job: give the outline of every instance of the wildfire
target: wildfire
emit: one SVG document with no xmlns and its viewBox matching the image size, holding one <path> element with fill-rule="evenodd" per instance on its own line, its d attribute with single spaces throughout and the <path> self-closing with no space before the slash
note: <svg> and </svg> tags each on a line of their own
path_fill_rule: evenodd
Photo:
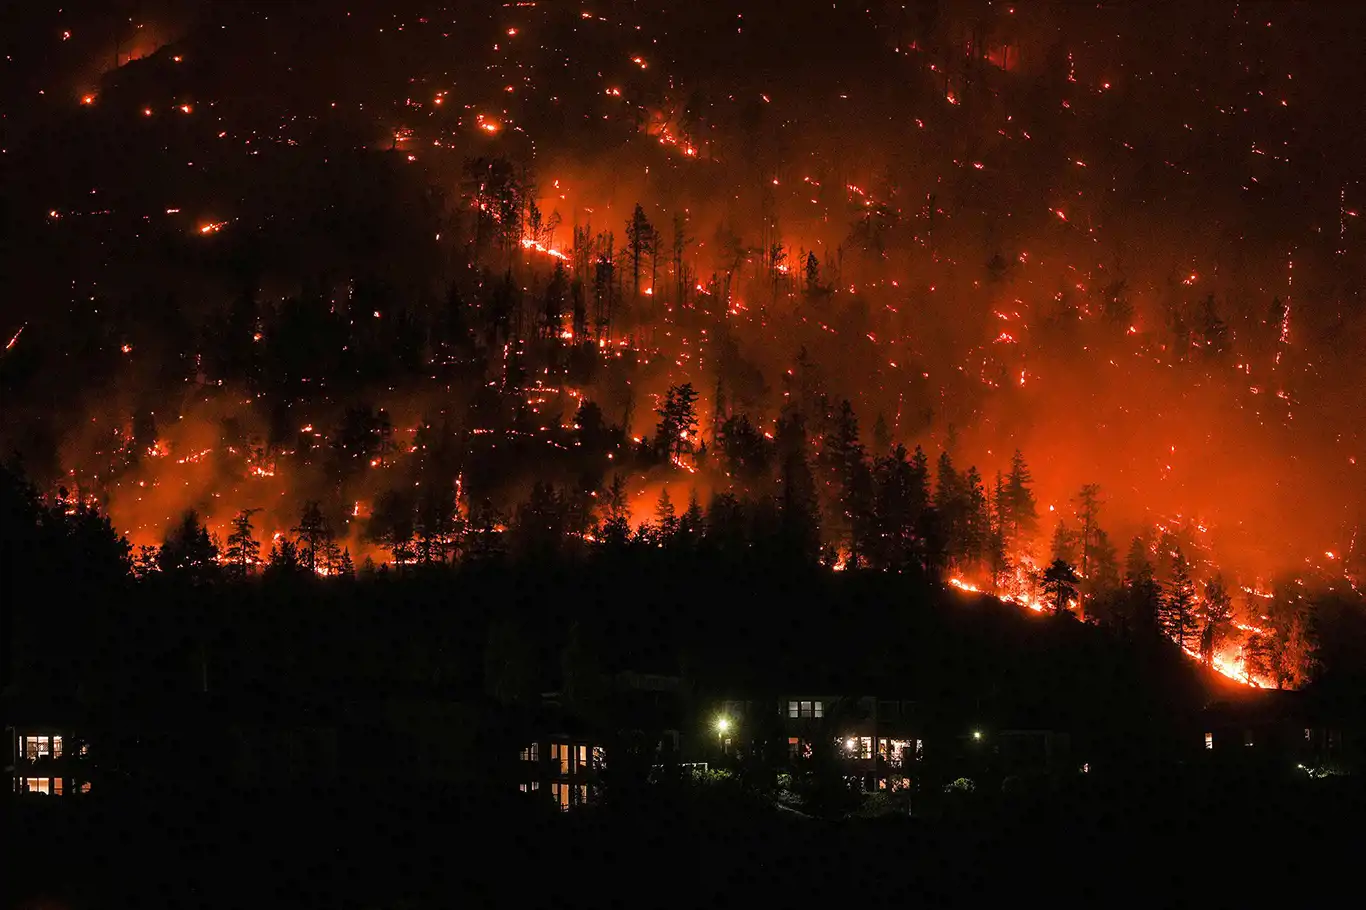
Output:
<svg viewBox="0 0 1366 910">
<path fill-rule="evenodd" d="M 521 244 L 524 249 L 534 250 L 564 261 L 567 257 L 565 253 L 557 249 L 548 247 L 536 240 L 531 238 L 524 237 L 521 241 Z"/>
</svg>

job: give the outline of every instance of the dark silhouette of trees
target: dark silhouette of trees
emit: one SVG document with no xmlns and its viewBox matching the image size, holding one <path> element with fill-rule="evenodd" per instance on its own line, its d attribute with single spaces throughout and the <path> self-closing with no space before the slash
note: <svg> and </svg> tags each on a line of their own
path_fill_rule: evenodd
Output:
<svg viewBox="0 0 1366 910">
<path fill-rule="evenodd" d="M 332 567 L 329 563 L 332 548 L 335 543 L 333 532 L 317 501 L 310 500 L 306 502 L 301 513 L 298 525 L 290 530 L 295 535 L 300 563 L 310 572 L 330 571 Z"/>
<path fill-rule="evenodd" d="M 464 192 L 474 220 L 473 236 L 476 257 L 491 243 L 505 250 L 520 242 L 525 199 L 527 195 L 524 181 L 513 164 L 504 157 L 479 157 L 464 162 Z"/>
<path fill-rule="evenodd" d="M 417 502 L 414 529 L 414 551 L 416 560 L 421 564 L 446 563 L 458 552 L 461 529 L 461 522 L 454 488 L 441 484 L 429 484 L 421 490 Z"/>
<path fill-rule="evenodd" d="M 244 579 L 250 575 L 259 562 L 260 544 L 252 534 L 253 527 L 251 517 L 258 509 L 241 510 L 231 522 L 232 530 L 226 541 L 227 546 L 224 553 L 230 574 L 239 580 Z"/>
<path fill-rule="evenodd" d="M 1184 557 L 1177 547 L 1172 558 L 1171 580 L 1163 600 L 1159 616 L 1160 625 L 1165 634 L 1184 649 L 1188 647 L 1188 642 L 1193 643 L 1196 635 L 1198 603 L 1194 587 Z"/>
<path fill-rule="evenodd" d="M 873 523 L 873 492 L 872 477 L 859 436 L 857 420 L 849 400 L 845 400 L 822 442 L 820 460 L 824 475 L 826 529 L 835 541 L 847 550 L 849 567 L 855 568 L 867 562 Z"/>
<path fill-rule="evenodd" d="M 779 493 L 778 498 L 780 550 L 795 560 L 813 562 L 820 551 L 821 542 L 818 505 L 814 480 L 806 459 L 807 439 L 804 422 L 799 412 L 789 411 L 779 418 L 775 434 L 779 466 Z"/>
<path fill-rule="evenodd" d="M 919 446 L 909 459 L 905 447 L 897 444 L 890 453 L 875 460 L 873 467 L 873 550 L 872 559 L 874 567 L 902 571 L 914 565 L 923 566 L 924 542 L 921 536 L 924 515 L 930 504 L 927 456 Z"/>
<path fill-rule="evenodd" d="M 1038 519 L 1035 498 L 1031 488 L 1032 477 L 1021 451 L 1017 449 L 1012 456 L 1010 471 L 1006 479 L 1001 501 L 1003 518 L 1002 522 L 1007 543 L 1013 543 L 1021 538 L 1032 535 L 1037 529 Z"/>
<path fill-rule="evenodd" d="M 682 212 L 676 212 L 674 216 L 670 248 L 675 287 L 674 298 L 680 309 L 688 308 L 692 282 L 692 275 L 686 261 L 687 251 L 696 239 L 688 234 L 686 215 Z"/>
<path fill-rule="evenodd" d="M 746 415 L 731 415 L 722 422 L 717 434 L 717 446 L 720 452 L 723 468 L 727 474 L 745 484 L 750 484 L 768 475 L 771 459 L 771 446 L 762 433 L 753 426 Z"/>
<path fill-rule="evenodd" d="M 1043 586 L 1053 606 L 1054 613 L 1059 616 L 1065 612 L 1070 601 L 1077 596 L 1079 579 L 1074 569 L 1064 559 L 1059 558 L 1053 560 L 1043 575 Z"/>
<path fill-rule="evenodd" d="M 624 482 L 619 475 L 614 474 L 608 493 L 608 500 L 604 521 L 601 528 L 600 537 L 603 544 L 611 547 L 622 548 L 626 546 L 631 536 L 630 513 L 627 502 Z"/>
<path fill-rule="evenodd" d="M 169 531 L 159 550 L 157 559 L 160 570 L 168 576 L 195 585 L 207 585 L 215 579 L 220 569 L 218 562 L 219 549 L 193 509 L 184 513 L 180 522 Z"/>
<path fill-rule="evenodd" d="M 568 280 L 563 261 L 557 261 L 553 273 L 544 293 L 540 332 L 541 338 L 552 339 L 559 336 L 568 288 Z"/>
<path fill-rule="evenodd" d="M 401 566 L 415 560 L 414 540 L 415 524 L 413 503 L 405 491 L 391 490 L 380 495 L 376 500 L 366 528 L 366 538 L 388 550 L 394 563 Z"/>
<path fill-rule="evenodd" d="M 1314 600 L 1306 597 L 1298 584 L 1282 581 L 1275 585 L 1272 597 L 1268 604 L 1265 650 L 1266 665 L 1264 675 L 1269 676 L 1277 688 L 1297 688 L 1303 686 L 1311 677 L 1318 663 L 1320 650 Z"/>
<path fill-rule="evenodd" d="M 1080 524 L 1078 541 L 1080 550 L 1080 572 L 1083 579 L 1090 578 L 1098 528 L 1097 521 L 1101 504 L 1099 498 L 1100 485 L 1093 483 L 1082 485 L 1077 495 L 1077 518 Z M 1086 619 L 1086 587 L 1083 586 L 1078 599 L 1080 618 Z"/>
<path fill-rule="evenodd" d="M 1211 664 L 1215 652 L 1227 633 L 1232 621 L 1232 602 L 1220 575 L 1206 582 L 1203 600 L 1203 626 L 1200 637 L 1200 658 L 1207 666 Z"/>
<path fill-rule="evenodd" d="M 562 551 L 566 535 L 564 502 L 549 483 L 537 481 L 533 485 L 528 499 L 517 508 L 511 532 L 511 541 L 514 552 L 519 556 L 532 561 L 550 559 Z"/>
<path fill-rule="evenodd" d="M 1068 526 L 1065 519 L 1059 518 L 1054 530 L 1050 546 L 1050 552 L 1055 559 L 1059 559 L 1070 564 L 1079 562 L 1078 557 L 1078 543 L 1079 533 Z"/>
<path fill-rule="evenodd" d="M 301 564 L 297 545 L 287 537 L 281 537 L 273 543 L 271 550 L 268 555 L 264 576 L 269 580 L 274 580 L 284 577 L 295 577 L 308 574 L 308 570 Z"/>
<path fill-rule="evenodd" d="M 675 386 L 670 386 L 666 393 L 664 401 L 656 412 L 660 418 L 656 429 L 655 446 L 664 458 L 681 459 L 684 454 L 692 453 L 695 447 L 693 443 L 698 425 L 696 410 L 697 394 L 690 382 Z"/>
<path fill-rule="evenodd" d="M 683 514 L 679 519 L 678 531 L 680 540 L 687 545 L 695 548 L 701 543 L 707 531 L 705 516 L 698 499 L 695 487 L 690 492 L 688 504 Z"/>
<path fill-rule="evenodd" d="M 680 530 L 680 522 L 666 486 L 661 491 L 655 505 L 653 531 L 653 537 L 656 543 L 661 546 L 666 545 L 674 541 Z"/>
<path fill-rule="evenodd" d="M 1126 560 L 1125 583 L 1128 593 L 1128 621 L 1132 632 L 1141 635 L 1153 635 L 1161 631 L 1159 619 L 1163 604 L 1162 590 L 1155 578 L 1153 567 L 1148 557 L 1148 549 L 1140 538 L 1136 537 L 1132 541 Z"/>
<path fill-rule="evenodd" d="M 657 234 L 641 205 L 637 203 L 630 218 L 626 223 L 626 250 L 631 269 L 633 298 L 637 300 L 640 296 L 640 283 L 642 267 L 646 259 L 653 257 L 657 248 Z"/>
<path fill-rule="evenodd" d="M 594 308 L 594 325 L 598 341 L 610 343 L 612 339 L 612 329 L 616 306 L 616 268 L 613 246 L 613 236 L 610 232 L 604 235 L 599 235 L 599 241 L 595 246 L 602 250 L 596 257 L 593 276 Z"/>
<path fill-rule="evenodd" d="M 346 473 L 354 473 L 368 468 L 373 460 L 382 465 L 392 449 L 392 425 L 388 415 L 383 409 L 377 411 L 367 406 L 347 408 L 341 425 L 338 429 L 332 444 L 338 458 L 341 470 Z"/>
</svg>

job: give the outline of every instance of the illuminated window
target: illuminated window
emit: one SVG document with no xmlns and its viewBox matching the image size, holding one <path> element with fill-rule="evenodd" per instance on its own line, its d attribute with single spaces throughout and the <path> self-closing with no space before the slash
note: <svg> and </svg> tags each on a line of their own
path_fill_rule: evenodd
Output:
<svg viewBox="0 0 1366 910">
<path fill-rule="evenodd" d="M 539 782 L 534 781 L 529 783 L 523 783 L 519 785 L 520 792 L 533 792 L 539 790 Z"/>
<path fill-rule="evenodd" d="M 868 736 L 863 736 L 858 738 L 858 757 L 861 759 L 871 759 L 873 753 L 872 748 L 872 738 Z"/>
<path fill-rule="evenodd" d="M 558 762 L 560 775 L 567 775 L 569 770 L 570 748 L 567 744 L 555 743 L 550 744 L 550 759 L 552 763 Z"/>
<path fill-rule="evenodd" d="M 1213 734 L 1210 732 L 1206 732 L 1204 738 L 1205 747 L 1208 751 L 1213 749 Z"/>
<path fill-rule="evenodd" d="M 32 761 L 40 758 L 55 757 L 60 757 L 62 753 L 62 736 L 29 736 L 23 737 L 22 752 L 26 758 Z"/>
<path fill-rule="evenodd" d="M 83 794 L 89 793 L 91 790 L 91 784 L 88 782 L 83 782 L 80 786 L 80 792 Z"/>
<path fill-rule="evenodd" d="M 601 746 L 594 746 L 592 749 L 592 767 L 596 769 L 601 769 L 605 768 L 605 749 Z"/>
<path fill-rule="evenodd" d="M 913 760 L 915 742 L 910 740 L 885 739 L 880 741 L 879 754 L 894 766 L 899 766 L 904 762 L 909 762 Z"/>
<path fill-rule="evenodd" d="M 579 745 L 574 748 L 574 765 L 576 770 L 588 768 L 588 754 L 586 745 Z"/>
<path fill-rule="evenodd" d="M 788 742 L 789 758 L 793 760 L 797 759 L 800 755 L 801 751 L 801 742 L 799 738 L 795 737 L 789 737 Z"/>
<path fill-rule="evenodd" d="M 788 701 L 788 717 L 793 718 L 801 718 L 806 719 L 823 717 L 823 703 L 819 701 Z"/>
<path fill-rule="evenodd" d="M 551 788 L 552 798 L 562 811 L 566 811 L 569 807 L 570 803 L 570 785 L 557 782 L 551 784 Z"/>
<path fill-rule="evenodd" d="M 59 777 L 57 778 L 53 778 L 51 782 L 51 791 L 52 795 L 62 795 L 64 780 Z"/>
<path fill-rule="evenodd" d="M 795 701 L 788 701 L 788 718 L 795 718 L 799 717 L 799 702 Z"/>
<path fill-rule="evenodd" d="M 588 801 L 588 788 L 586 784 L 581 784 L 577 786 L 576 793 L 576 804 L 581 805 L 586 805 Z"/>
<path fill-rule="evenodd" d="M 28 778 L 24 780 L 26 792 L 35 793 L 50 794 L 50 778 Z"/>
<path fill-rule="evenodd" d="M 539 761 L 539 743 L 533 742 L 527 747 L 522 749 L 520 754 L 521 760 L 534 762 Z"/>
</svg>

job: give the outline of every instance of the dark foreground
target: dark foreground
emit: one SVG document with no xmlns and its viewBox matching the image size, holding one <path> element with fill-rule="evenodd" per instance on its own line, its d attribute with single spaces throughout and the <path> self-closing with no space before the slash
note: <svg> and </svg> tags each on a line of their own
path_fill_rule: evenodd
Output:
<svg viewBox="0 0 1366 910">
<path fill-rule="evenodd" d="M 520 802 L 500 806 L 417 794 L 382 799 L 349 797 L 207 799 L 173 805 L 85 800 L 7 807 L 6 905 L 54 908 L 213 907 L 429 908 L 461 905 L 579 907 L 866 905 L 913 900 L 940 905 L 1058 905 L 1264 905 L 1277 894 L 1306 898 L 1356 876 L 1348 860 L 1365 817 L 1360 785 L 1328 780 L 1303 787 L 1197 786 L 1152 780 L 1062 797 L 988 800 L 952 808 L 933 819 L 900 816 L 831 822 L 775 811 L 731 794 L 658 802 L 646 810 L 596 810 L 563 816 Z"/>
</svg>

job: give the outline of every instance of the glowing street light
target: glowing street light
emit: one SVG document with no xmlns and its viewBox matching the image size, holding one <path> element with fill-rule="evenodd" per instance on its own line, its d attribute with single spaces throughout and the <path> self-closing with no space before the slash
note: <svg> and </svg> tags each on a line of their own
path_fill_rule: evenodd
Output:
<svg viewBox="0 0 1366 910">
<path fill-rule="evenodd" d="M 715 724 L 718 734 L 722 735 L 729 731 L 731 724 L 731 722 L 729 718 L 722 716 L 717 719 Z"/>
<path fill-rule="evenodd" d="M 983 736 L 982 732 L 979 730 L 974 730 L 972 733 L 972 738 L 976 741 L 980 741 Z"/>
</svg>

